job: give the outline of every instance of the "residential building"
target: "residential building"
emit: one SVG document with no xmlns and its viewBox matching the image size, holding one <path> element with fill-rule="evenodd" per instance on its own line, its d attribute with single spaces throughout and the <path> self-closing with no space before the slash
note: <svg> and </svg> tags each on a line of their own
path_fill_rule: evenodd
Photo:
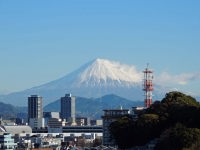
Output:
<svg viewBox="0 0 200 150">
<path fill-rule="evenodd" d="M 15 149 L 16 143 L 14 143 L 14 138 L 11 137 L 13 136 L 9 133 L 4 132 L 0 132 L 0 149 L 8 150 L 12 150 Z"/>
</svg>

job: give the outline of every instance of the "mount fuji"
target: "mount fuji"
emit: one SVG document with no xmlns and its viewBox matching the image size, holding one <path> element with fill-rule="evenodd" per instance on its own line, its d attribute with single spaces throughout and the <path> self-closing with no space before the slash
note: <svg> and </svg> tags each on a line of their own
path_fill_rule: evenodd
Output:
<svg viewBox="0 0 200 150">
<path fill-rule="evenodd" d="M 16 105 L 22 106 L 27 105 L 27 98 L 28 96 L 37 94 L 43 97 L 44 105 L 48 104 L 63 96 L 67 93 L 72 93 L 72 95 L 90 98 L 92 97 L 97 98 L 109 94 L 115 94 L 122 97 L 135 101 L 143 101 L 142 80 L 142 72 L 138 72 L 135 67 L 136 66 L 131 66 L 119 63 L 120 62 L 111 61 L 103 59 L 96 59 L 82 66 L 78 69 L 71 73 L 59 79 L 50 82 L 40 86 L 35 87 L 19 92 L 12 93 L 7 95 L 0 96 L 0 101 L 12 104 L 16 102 Z"/>
</svg>

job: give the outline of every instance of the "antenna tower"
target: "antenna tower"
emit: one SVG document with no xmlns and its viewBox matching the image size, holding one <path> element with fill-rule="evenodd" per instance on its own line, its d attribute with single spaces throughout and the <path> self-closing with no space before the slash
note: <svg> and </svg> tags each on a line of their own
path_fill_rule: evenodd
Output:
<svg viewBox="0 0 200 150">
<path fill-rule="evenodd" d="M 149 69 L 149 64 L 147 64 L 147 66 L 145 70 L 143 71 L 144 75 L 143 89 L 145 98 L 144 101 L 145 106 L 146 108 L 150 107 L 150 106 L 152 103 L 152 99 L 153 83 L 152 84 L 153 76 L 153 71 Z"/>
</svg>

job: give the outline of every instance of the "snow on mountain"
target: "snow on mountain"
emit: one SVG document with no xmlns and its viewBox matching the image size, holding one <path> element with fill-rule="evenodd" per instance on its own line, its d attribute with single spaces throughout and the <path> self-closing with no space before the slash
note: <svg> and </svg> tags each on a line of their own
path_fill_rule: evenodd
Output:
<svg viewBox="0 0 200 150">
<path fill-rule="evenodd" d="M 8 94 L 8 95 L 0 97 L 0 101 L 3 101 L 9 103 L 15 103 L 18 105 L 27 105 L 27 97 L 31 95 L 36 94 L 43 96 L 44 104 L 47 104 L 63 96 L 67 93 L 71 93 L 76 96 L 87 97 L 100 97 L 109 94 L 115 94 L 125 98 L 131 99 L 136 101 L 143 100 L 142 81 L 142 72 L 137 71 L 135 67 L 122 64 L 118 62 L 101 59 L 96 59 L 82 66 L 78 69 L 71 73 L 61 78 L 43 85 L 31 88 L 20 92 Z"/>
<path fill-rule="evenodd" d="M 141 82 L 141 73 L 138 73 L 135 68 L 134 66 L 123 65 L 117 62 L 105 60 L 106 59 L 96 59 L 92 64 L 88 66 L 85 70 L 78 75 L 77 82 L 78 80 L 77 85 L 79 85 L 84 84 L 88 86 L 103 86 L 101 85 L 107 86 L 112 85 L 111 81 L 113 81 L 116 83 L 117 83 L 122 86 L 128 86 Z"/>
<path fill-rule="evenodd" d="M 95 60 L 84 65 L 78 69 L 62 78 L 48 83 L 38 87 L 35 88 L 38 89 L 51 89 L 64 88 L 68 89 L 69 87 L 71 88 L 92 87 L 113 87 L 117 86 L 122 87 L 129 87 L 137 85 L 135 84 L 140 84 L 142 80 L 142 74 L 136 70 L 134 66 L 130 66 L 122 64 L 118 63 L 120 62 L 111 61 L 103 59 L 95 59 Z"/>
</svg>

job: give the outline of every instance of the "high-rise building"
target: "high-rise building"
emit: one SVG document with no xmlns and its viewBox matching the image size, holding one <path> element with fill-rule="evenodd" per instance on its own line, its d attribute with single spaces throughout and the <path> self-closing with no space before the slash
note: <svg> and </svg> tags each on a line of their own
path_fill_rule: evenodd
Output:
<svg viewBox="0 0 200 150">
<path fill-rule="evenodd" d="M 43 114 L 42 99 L 42 97 L 41 96 L 35 95 L 30 95 L 32 96 L 28 97 L 28 120 L 29 124 L 32 128 L 36 127 L 39 128 L 44 126 L 43 123 L 44 125 L 43 121 L 44 123 Z"/>
<path fill-rule="evenodd" d="M 75 123 L 75 97 L 71 96 L 71 94 L 67 94 L 63 97 L 61 97 L 61 119 L 63 119 L 64 121 L 64 119 L 72 125 L 76 124 Z"/>
<path fill-rule="evenodd" d="M 37 95 L 30 95 L 32 96 L 28 97 L 28 119 L 33 118 L 42 118 L 43 116 L 43 112 L 42 101 L 42 97 Z"/>
</svg>

